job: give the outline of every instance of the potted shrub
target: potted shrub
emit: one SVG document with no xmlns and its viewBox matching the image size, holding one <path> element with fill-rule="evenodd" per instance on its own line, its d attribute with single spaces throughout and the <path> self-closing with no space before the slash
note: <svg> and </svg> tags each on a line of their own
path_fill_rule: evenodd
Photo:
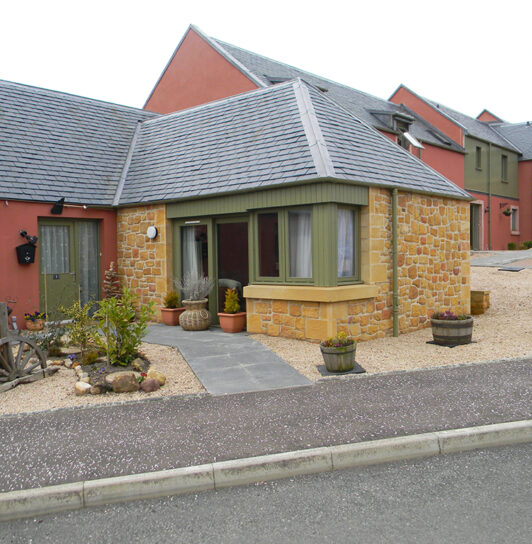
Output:
<svg viewBox="0 0 532 544">
<path fill-rule="evenodd" d="M 175 326 L 179 325 L 180 319 L 180 315 L 185 311 L 185 307 L 179 307 L 180 298 L 177 291 L 171 291 L 166 294 L 164 301 L 164 306 L 161 310 L 161 318 L 164 324 L 170 326 Z"/>
<path fill-rule="evenodd" d="M 345 332 L 340 332 L 335 336 L 321 342 L 320 347 L 326 368 L 330 372 L 345 372 L 353 369 L 355 363 L 356 343 L 354 339 L 348 336 Z"/>
<path fill-rule="evenodd" d="M 210 326 L 211 320 L 211 315 L 207 308 L 208 299 L 206 298 L 213 286 L 213 282 L 207 277 L 188 274 L 178 283 L 179 288 L 183 294 L 182 303 L 185 309 L 180 316 L 180 324 L 183 329 L 191 331 L 204 330 Z"/>
<path fill-rule="evenodd" d="M 245 325 L 246 316 L 246 312 L 239 312 L 240 309 L 238 293 L 236 289 L 232 288 L 233 289 L 227 289 L 225 293 L 225 297 L 224 312 L 219 312 L 218 314 L 220 325 L 223 331 L 227 333 L 237 333 L 242 331 Z"/>
<path fill-rule="evenodd" d="M 473 322 L 473 317 L 466 315 L 457 315 L 448 310 L 444 312 L 437 312 L 432 315 L 431 320 L 433 339 L 435 344 L 447 346 L 461 345 L 470 343 L 472 338 Z"/>
<path fill-rule="evenodd" d="M 38 311 L 33 312 L 35 313 L 25 313 L 24 316 L 27 330 L 38 331 L 43 330 L 45 323 L 46 317 L 46 313 Z"/>
</svg>

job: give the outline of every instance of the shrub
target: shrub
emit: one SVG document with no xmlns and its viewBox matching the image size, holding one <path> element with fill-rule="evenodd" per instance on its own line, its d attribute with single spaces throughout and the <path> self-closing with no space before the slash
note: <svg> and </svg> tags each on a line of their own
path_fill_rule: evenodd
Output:
<svg viewBox="0 0 532 544">
<path fill-rule="evenodd" d="M 523 244 L 524 248 L 527 249 L 531 249 L 532 247 L 532 240 L 528 241 L 524 241 Z"/>
<path fill-rule="evenodd" d="M 109 298 L 112 297 L 117 298 L 121 298 L 122 292 L 122 287 L 114 262 L 111 262 L 109 269 L 104 272 L 103 290 L 105 298 Z"/>
<path fill-rule="evenodd" d="M 169 291 L 164 298 L 164 307 L 167 308 L 178 308 L 179 306 L 180 300 L 179 293 L 176 291 Z"/>
<path fill-rule="evenodd" d="M 106 298 L 99 302 L 99 310 L 93 315 L 98 321 L 98 327 L 102 334 L 95 334 L 95 342 L 106 352 L 109 363 L 126 366 L 137 356 L 137 350 L 141 343 L 146 330 L 147 324 L 153 314 L 153 302 L 141 307 L 140 311 L 136 317 L 135 306 L 139 298 L 130 290 L 124 287 L 121 300 L 114 297 Z"/>
<path fill-rule="evenodd" d="M 92 301 L 84 305 L 79 302 L 75 302 L 71 307 L 67 308 L 61 305 L 60 309 L 70 321 L 66 326 L 70 344 L 80 347 L 82 360 L 88 349 L 94 347 L 95 326 L 94 321 L 90 314 L 93 305 Z"/>
<path fill-rule="evenodd" d="M 234 288 L 230 289 L 227 289 L 225 293 L 225 299 L 224 312 L 228 314 L 234 314 L 240 312 L 239 298 L 237 290 Z"/>
<path fill-rule="evenodd" d="M 508 246 L 508 250 L 516 250 L 516 243 L 512 242 L 509 242 L 507 248 Z"/>
<path fill-rule="evenodd" d="M 33 333 L 29 333 L 29 335 L 36 343 L 42 351 L 46 352 L 48 356 L 59 356 L 61 353 L 61 348 L 63 345 L 62 337 L 65 332 L 65 328 L 58 322 L 49 322 L 46 327 L 45 330 Z"/>
<path fill-rule="evenodd" d="M 354 339 L 350 337 L 344 332 L 339 332 L 335 337 L 331 337 L 321 342 L 321 346 L 326 347 L 345 347 L 351 345 L 355 343 Z"/>
<path fill-rule="evenodd" d="M 191 274 L 186 274 L 183 279 L 175 282 L 176 286 L 183 294 L 183 300 L 201 300 L 205 298 L 213 288 L 214 282 L 207 277 L 203 276 L 198 277 Z"/>
</svg>

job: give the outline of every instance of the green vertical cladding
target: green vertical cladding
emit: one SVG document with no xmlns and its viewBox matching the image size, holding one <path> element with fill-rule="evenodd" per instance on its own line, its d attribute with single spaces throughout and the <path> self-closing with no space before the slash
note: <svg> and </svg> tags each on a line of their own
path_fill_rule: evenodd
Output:
<svg viewBox="0 0 532 544">
<path fill-rule="evenodd" d="M 465 189 L 487 194 L 489 192 L 488 175 L 491 179 L 491 194 L 505 197 L 518 198 L 518 154 L 508 149 L 501 148 L 470 136 L 466 136 L 465 143 L 466 150 L 465 161 Z M 508 170 L 506 183 L 502 179 L 502 155 L 508 156 Z M 478 146 L 481 150 L 481 168 L 476 168 L 476 149 Z"/>
<path fill-rule="evenodd" d="M 185 200 L 167 204 L 167 216 L 171 219 L 189 218 L 206 216 L 243 213 L 252 210 L 332 202 L 342 203 L 349 205 L 368 205 L 368 187 L 364 186 L 334 181 L 320 181 L 282 187 L 268 188 L 251 192 L 246 192 Z"/>
<path fill-rule="evenodd" d="M 333 203 L 315 205 L 313 208 L 313 269 L 316 286 L 337 286 L 337 205 Z"/>
</svg>

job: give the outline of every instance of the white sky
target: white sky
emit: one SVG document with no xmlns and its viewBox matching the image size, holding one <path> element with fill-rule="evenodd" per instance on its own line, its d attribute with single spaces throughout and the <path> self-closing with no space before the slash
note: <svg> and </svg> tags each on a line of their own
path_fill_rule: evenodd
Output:
<svg viewBox="0 0 532 544">
<path fill-rule="evenodd" d="M 530 67 L 532 2 L 516 0 L 497 1 L 451 0 L 436 2 L 429 0 L 350 0 L 261 0 L 196 0 L 195 5 L 181 0 L 91 0 L 21 0 L 17 2 L 4 0 L 0 8 L 0 78 L 138 107 L 142 107 L 152 88 L 190 23 L 195 24 L 208 35 L 387 99 L 401 82 L 418 93 L 475 117 L 485 107 L 506 120 L 513 122 L 532 120 L 532 71 Z"/>
</svg>

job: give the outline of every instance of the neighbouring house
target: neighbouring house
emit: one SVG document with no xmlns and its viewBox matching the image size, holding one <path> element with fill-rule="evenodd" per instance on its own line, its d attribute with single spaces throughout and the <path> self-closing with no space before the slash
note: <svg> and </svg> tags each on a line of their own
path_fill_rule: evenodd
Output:
<svg viewBox="0 0 532 544">
<path fill-rule="evenodd" d="M 0 80 L 0 300 L 12 307 L 20 328 L 24 326 L 24 313 L 39 310 L 53 314 L 60 304 L 69 305 L 78 298 L 83 302 L 100 298 L 102 273 L 117 258 L 116 241 L 116 210 L 113 205 L 117 185 L 122 175 L 132 137 L 139 122 L 155 116 L 145 111 Z M 28 242 L 21 233 L 38 237 L 35 263 L 19 264 L 15 248 Z M 52 207 L 64 197 L 65 203 L 56 206 L 53 214 Z"/>
<path fill-rule="evenodd" d="M 142 302 L 160 303 L 175 279 L 188 273 L 209 275 L 217 284 L 208 301 L 213 316 L 222 304 L 224 284 L 237 284 L 248 316 L 248 331 L 316 341 L 343 330 L 362 340 L 422 328 L 433 311 L 443 307 L 466 313 L 469 309 L 469 194 L 365 123 L 320 90 L 299 78 L 166 115 L 162 115 L 2 81 L 0 166 L 2 254 L 2 299 L 17 298 L 16 312 L 35 310 L 34 305 L 68 303 L 64 294 L 75 289 L 86 297 L 96 297 L 102 272 L 115 255 L 124 281 L 137 292 Z M 40 234 L 35 264 L 18 264 L 15 250 L 21 229 Z M 92 269 L 93 291 L 85 287 L 85 260 Z M 53 204 L 65 197 L 62 215 L 51 214 Z M 156 238 L 146 236 L 149 225 L 157 228 Z"/>
<path fill-rule="evenodd" d="M 301 78 L 310 83 L 362 120 L 409 151 L 475 197 L 470 207 L 470 241 L 472 249 L 506 249 L 508 243 L 532 239 L 532 230 L 524 227 L 523 219 L 529 207 L 530 191 L 521 187 L 532 182 L 526 180 L 526 166 L 519 163 L 519 185 L 517 162 L 522 160 L 520 146 L 514 144 L 490 124 L 502 121 L 485 109 L 477 120 L 419 97 L 403 86 L 387 101 L 210 37 L 192 24 L 173 53 L 144 106 L 149 111 L 168 113 L 254 89 L 267 87 L 294 78 Z"/>
<path fill-rule="evenodd" d="M 529 168 L 525 163 L 531 159 L 524 159 L 523 150 L 531 147 L 530 132 L 524 132 L 515 138 L 515 142 L 506 136 L 505 132 L 519 134 L 511 125 L 502 123 L 498 117 L 485 110 L 475 119 L 431 100 L 421 97 L 402 84 L 391 96 L 391 101 L 409 108 L 438 128 L 451 139 L 465 148 L 464 175 L 464 188 L 477 199 L 471 202 L 470 219 L 471 245 L 473 250 L 490 249 L 507 249 L 509 243 L 514 243 L 516 247 L 523 241 L 532 239 L 532 230 L 530 222 L 532 179 Z"/>
</svg>

